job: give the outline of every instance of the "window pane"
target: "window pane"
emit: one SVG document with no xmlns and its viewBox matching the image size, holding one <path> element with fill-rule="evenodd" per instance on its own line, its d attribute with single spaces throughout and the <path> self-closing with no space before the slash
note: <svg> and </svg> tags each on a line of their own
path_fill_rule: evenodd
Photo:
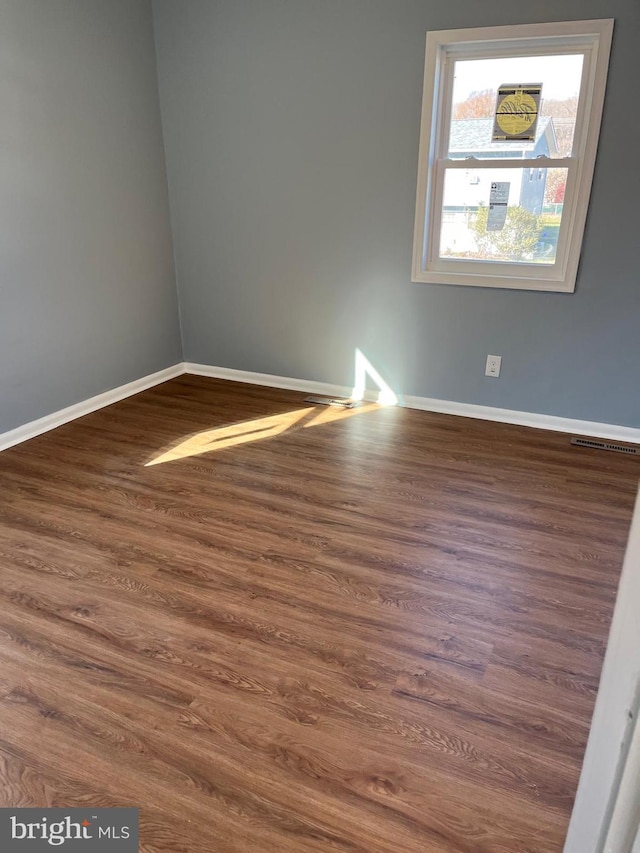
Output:
<svg viewBox="0 0 640 853">
<path fill-rule="evenodd" d="M 445 175 L 439 257 L 447 259 L 478 260 L 519 263 L 551 264 L 555 263 L 568 169 L 564 168 L 552 169 L 533 168 L 446 169 Z"/>
<path fill-rule="evenodd" d="M 479 159 L 513 157 L 566 157 L 571 156 L 583 62 L 582 54 L 463 60 L 455 61 L 452 112 L 449 140 L 449 158 L 462 158 L 473 156 Z M 499 86 L 511 84 L 542 84 L 539 114 L 534 141 L 492 141 Z"/>
</svg>

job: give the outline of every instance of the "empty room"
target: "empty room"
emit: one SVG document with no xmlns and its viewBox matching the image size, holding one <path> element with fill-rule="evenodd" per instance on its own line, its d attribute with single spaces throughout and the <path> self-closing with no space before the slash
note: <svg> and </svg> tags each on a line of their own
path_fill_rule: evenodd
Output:
<svg viewBox="0 0 640 853">
<path fill-rule="evenodd" d="M 632 161 L 640 129 L 634 91 L 640 72 L 638 0 L 450 0 L 0 0 L 0 244 L 0 851 L 59 849 L 168 853 L 640 853 L 640 509 L 635 509 L 640 473 L 640 279 L 637 260 L 640 181 Z"/>
</svg>

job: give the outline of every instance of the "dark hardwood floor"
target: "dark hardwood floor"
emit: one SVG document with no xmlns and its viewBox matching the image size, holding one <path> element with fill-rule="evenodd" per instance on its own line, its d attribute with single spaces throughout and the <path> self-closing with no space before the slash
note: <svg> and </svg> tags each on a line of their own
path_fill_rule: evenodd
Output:
<svg viewBox="0 0 640 853">
<path fill-rule="evenodd" d="M 349 411 L 307 405 L 303 394 L 184 376 L 0 454 L 0 806 L 138 806 L 141 818 L 141 850 L 147 853 L 325 853 L 560 853 L 577 786 L 640 469 L 640 458 L 572 447 L 567 435 L 369 404 Z"/>
</svg>

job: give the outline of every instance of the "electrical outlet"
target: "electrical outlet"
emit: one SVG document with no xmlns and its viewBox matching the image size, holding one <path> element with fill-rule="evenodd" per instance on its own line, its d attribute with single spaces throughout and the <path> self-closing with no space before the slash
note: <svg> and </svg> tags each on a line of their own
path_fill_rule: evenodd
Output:
<svg viewBox="0 0 640 853">
<path fill-rule="evenodd" d="M 488 355 L 486 362 L 485 375 L 496 378 L 500 376 L 501 364 L 501 356 L 493 355 Z"/>
</svg>

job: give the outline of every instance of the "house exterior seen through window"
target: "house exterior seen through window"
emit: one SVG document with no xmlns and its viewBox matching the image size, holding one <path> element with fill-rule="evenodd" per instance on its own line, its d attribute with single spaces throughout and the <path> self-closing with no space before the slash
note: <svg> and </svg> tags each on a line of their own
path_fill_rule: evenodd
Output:
<svg viewBox="0 0 640 853">
<path fill-rule="evenodd" d="M 418 282 L 460 284 L 523 289 L 574 291 L 596 154 L 613 22 L 604 20 L 436 32 L 428 34 L 427 40 L 414 247 L 413 280 Z"/>
</svg>

